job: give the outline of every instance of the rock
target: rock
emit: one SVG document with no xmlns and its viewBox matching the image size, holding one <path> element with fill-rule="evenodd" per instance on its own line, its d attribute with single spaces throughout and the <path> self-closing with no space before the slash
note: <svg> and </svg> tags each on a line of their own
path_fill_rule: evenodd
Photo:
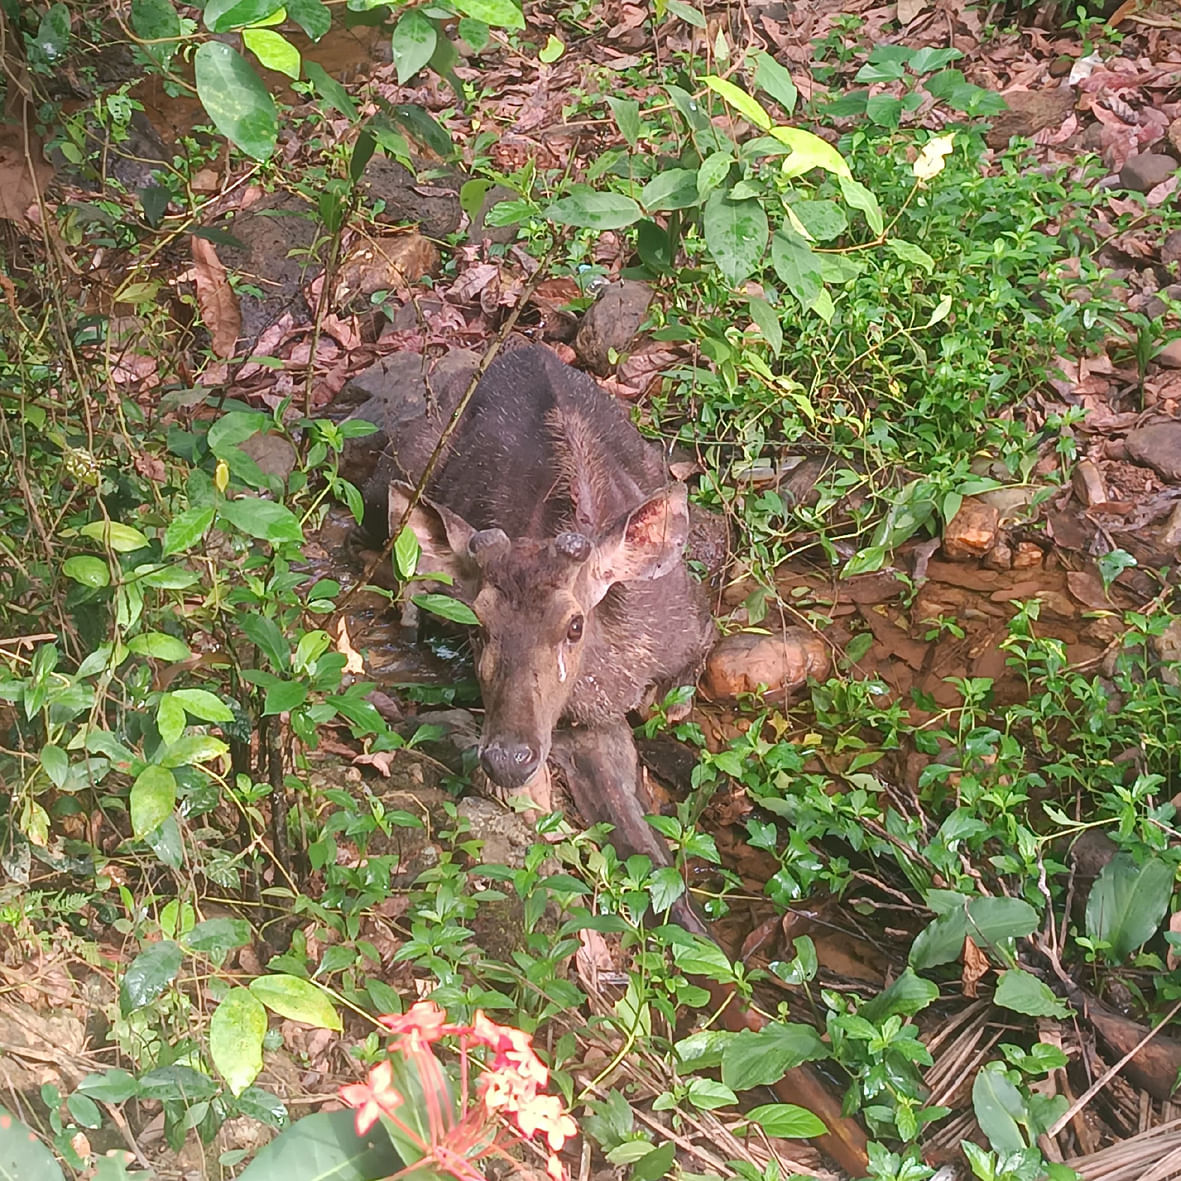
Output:
<svg viewBox="0 0 1181 1181">
<path fill-rule="evenodd" d="M 374 154 L 366 166 L 358 188 L 368 201 L 379 203 L 378 220 L 387 223 L 404 223 L 417 224 L 425 234 L 433 238 L 442 238 L 456 231 L 461 223 L 462 212 L 459 199 L 459 188 L 465 179 L 460 174 L 452 172 L 420 182 L 408 168 L 389 157 Z"/>
<path fill-rule="evenodd" d="M 1181 548 L 1181 502 L 1178 502 L 1174 507 L 1159 538 L 1159 544 L 1166 549 L 1176 549 Z"/>
<path fill-rule="evenodd" d="M 438 249 L 427 237 L 413 232 L 364 240 L 351 250 L 341 264 L 335 300 L 338 306 L 349 308 L 362 304 L 375 292 L 409 287 L 425 276 L 437 274 L 440 260 Z"/>
<path fill-rule="evenodd" d="M 1135 192 L 1146 193 L 1175 174 L 1178 164 L 1171 156 L 1148 152 L 1130 157 L 1118 174 L 1121 187 Z"/>
<path fill-rule="evenodd" d="M 1073 90 L 1066 86 L 1034 91 L 1014 91 L 1004 96 L 1008 109 L 991 118 L 992 127 L 986 135 L 986 142 L 994 149 L 1004 148 L 1013 136 L 1032 138 L 1037 132 L 1050 127 L 1060 127 L 1074 108 L 1075 98 Z"/>
<path fill-rule="evenodd" d="M 1168 265 L 1181 261 L 1181 229 L 1174 229 L 1168 233 L 1162 244 L 1160 253 L 1162 262 Z M 1171 288 L 1166 288 L 1166 293 L 1175 298 Z"/>
<path fill-rule="evenodd" d="M 1013 560 L 1013 551 L 1011 545 L 1002 537 L 983 558 L 983 563 L 986 568 L 1001 571 L 1011 569 Z"/>
<path fill-rule="evenodd" d="M 574 348 L 586 367 L 600 376 L 608 374 L 613 367 L 611 351 L 620 354 L 626 352 L 646 319 L 648 310 L 654 297 L 652 290 L 646 283 L 630 280 L 623 280 L 605 288 L 601 296 L 586 313 L 575 337 Z"/>
<path fill-rule="evenodd" d="M 1165 344 L 1153 357 L 1156 362 L 1167 368 L 1176 369 L 1181 368 L 1181 339 L 1174 339 Z"/>
<path fill-rule="evenodd" d="M 992 549 L 996 541 L 999 524 L 1000 514 L 997 508 L 974 497 L 966 497 L 954 518 L 946 525 L 942 545 L 943 551 L 948 558 L 958 560 L 982 556 Z"/>
<path fill-rule="evenodd" d="M 1132 430 L 1125 439 L 1125 446 L 1128 457 L 1132 462 L 1149 467 L 1163 480 L 1175 484 L 1181 483 L 1181 420 L 1168 420 L 1152 423 Z"/>
<path fill-rule="evenodd" d="M 255 434 L 240 444 L 241 450 L 249 456 L 265 475 L 272 476 L 284 481 L 294 468 L 297 457 L 294 446 L 285 436 L 272 432 Z"/>
<path fill-rule="evenodd" d="M 785 695 L 802 688 L 808 679 L 824 679 L 831 669 L 830 649 L 818 635 L 805 628 L 790 628 L 781 634 L 736 633 L 722 638 L 710 654 L 701 681 L 702 694 L 715 701 L 730 700 L 765 689 L 768 694 Z"/>
<path fill-rule="evenodd" d="M 1072 474 L 1072 488 L 1079 501 L 1088 507 L 1106 502 L 1108 498 L 1102 475 L 1092 460 L 1082 459 L 1076 466 Z"/>
<path fill-rule="evenodd" d="M 1027 541 L 1020 541 L 1013 551 L 1013 569 L 1025 569 L 1039 567 L 1043 562 L 1043 550 L 1035 543 Z"/>
</svg>

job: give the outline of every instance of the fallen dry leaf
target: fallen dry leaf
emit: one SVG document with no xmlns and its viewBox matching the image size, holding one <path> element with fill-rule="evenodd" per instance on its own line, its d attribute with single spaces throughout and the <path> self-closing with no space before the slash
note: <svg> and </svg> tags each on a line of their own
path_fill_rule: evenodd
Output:
<svg viewBox="0 0 1181 1181">
<path fill-rule="evenodd" d="M 226 358 L 233 356 L 242 328 L 241 314 L 238 299 L 229 283 L 225 267 L 221 262 L 212 243 L 194 235 L 191 242 L 198 307 L 211 338 L 211 346 L 215 357 Z"/>
</svg>

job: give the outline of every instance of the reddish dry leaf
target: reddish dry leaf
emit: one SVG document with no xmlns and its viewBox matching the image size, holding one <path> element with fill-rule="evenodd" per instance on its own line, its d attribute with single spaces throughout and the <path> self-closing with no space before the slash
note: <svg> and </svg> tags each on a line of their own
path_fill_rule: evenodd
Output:
<svg viewBox="0 0 1181 1181">
<path fill-rule="evenodd" d="M 13 221 L 20 225 L 28 224 L 30 207 L 35 206 L 38 195 L 53 177 L 53 169 L 43 161 L 42 144 L 35 136 L 16 125 L 0 126 L 0 219 Z"/>
<path fill-rule="evenodd" d="M 212 351 L 216 357 L 227 358 L 233 356 L 242 327 L 241 313 L 237 297 L 229 284 L 225 267 L 220 261 L 213 245 L 205 239 L 193 235 L 191 242 L 198 307 L 211 338 Z"/>
<path fill-rule="evenodd" d="M 961 979 L 964 995 L 975 999 L 978 995 L 978 985 L 989 969 L 987 958 L 970 937 L 965 937 L 963 953 L 963 966 Z"/>
</svg>

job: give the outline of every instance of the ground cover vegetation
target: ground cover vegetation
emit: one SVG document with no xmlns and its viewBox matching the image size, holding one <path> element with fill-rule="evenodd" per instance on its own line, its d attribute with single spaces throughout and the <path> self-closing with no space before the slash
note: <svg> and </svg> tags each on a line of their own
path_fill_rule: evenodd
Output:
<svg viewBox="0 0 1181 1181">
<path fill-rule="evenodd" d="M 138 0 L 116 5 L 0 2 L 3 87 L 0 302 L 0 914 L 3 918 L 0 1173 L 22 1178 L 481 1176 L 495 1168 L 655 1178 L 854 1176 L 921 1181 L 948 1163 L 982 1180 L 1169 1175 L 1180 994 L 1174 897 L 1181 686 L 1173 568 L 1181 538 L 1176 176 L 1178 34 L 1165 18 L 1075 10 L 1047 33 L 1033 11 L 896 5 L 518 5 L 515 0 L 433 0 L 428 4 Z M 576 350 L 692 480 L 694 500 L 728 522 L 730 563 L 711 585 L 726 646 L 778 654 L 730 682 L 711 663 L 705 701 L 684 717 L 679 692 L 637 723 L 642 751 L 676 796 L 653 821 L 676 865 L 616 855 L 601 827 L 583 832 L 559 811 L 531 825 L 471 797 L 472 760 L 455 734 L 473 697 L 457 602 L 437 592 L 417 599 L 440 626 L 419 643 L 400 632 L 391 602 L 424 560 L 408 531 L 376 558 L 351 536 L 366 510 L 357 378 L 393 355 L 476 348 L 525 333 Z M 687 890 L 717 942 L 666 921 Z M 590 333 L 596 311 L 622 291 L 643 293 L 638 312 L 622 302 Z"/>
</svg>

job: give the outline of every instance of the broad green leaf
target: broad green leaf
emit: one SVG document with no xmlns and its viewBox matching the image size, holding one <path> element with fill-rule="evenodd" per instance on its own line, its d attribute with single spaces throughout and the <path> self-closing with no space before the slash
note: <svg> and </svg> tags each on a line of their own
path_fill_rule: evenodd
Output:
<svg viewBox="0 0 1181 1181">
<path fill-rule="evenodd" d="M 943 295 L 924 327 L 931 328 L 944 320 L 950 312 L 952 304 L 952 297 L 949 295 Z"/>
<path fill-rule="evenodd" d="M 767 132 L 771 131 L 773 123 L 769 115 L 759 102 L 733 83 L 716 75 L 708 75 L 703 78 L 705 85 L 738 111 L 751 123 L 761 131 Z"/>
<path fill-rule="evenodd" d="M 639 195 L 639 201 L 649 212 L 655 212 L 689 207 L 697 204 L 700 200 L 696 170 L 671 168 L 659 173 L 643 187 Z"/>
<path fill-rule="evenodd" d="M 416 534 L 408 523 L 398 535 L 393 550 L 395 570 L 402 581 L 409 580 L 416 573 L 421 553 L 421 547 Z"/>
<path fill-rule="evenodd" d="M 212 1098 L 220 1089 L 217 1083 L 207 1075 L 191 1067 L 175 1063 L 170 1065 L 153 1069 L 142 1076 L 139 1081 L 139 1097 L 163 1101 L 180 1102 L 188 1106 L 200 1101 Z"/>
<path fill-rule="evenodd" d="M 266 616 L 250 614 L 240 617 L 240 624 L 248 639 L 260 649 L 277 669 L 285 670 L 290 665 L 290 647 L 282 632 L 274 620 Z"/>
<path fill-rule="evenodd" d="M 136 956 L 126 970 L 120 983 L 120 1011 L 126 1015 L 151 1003 L 174 981 L 180 969 L 183 958 L 182 952 L 178 945 L 170 941 L 160 941 L 150 944 Z"/>
<path fill-rule="evenodd" d="M 610 96 L 606 96 L 606 102 L 611 110 L 621 134 L 631 147 L 635 147 L 640 137 L 642 126 L 639 111 L 639 104 L 635 100 Z"/>
<path fill-rule="evenodd" d="M 1033 907 L 1021 899 L 998 897 L 974 897 L 937 918 L 914 941 L 909 956 L 909 963 L 917 972 L 957 960 L 962 953 L 965 937 L 970 936 L 976 944 L 985 950 L 996 943 L 1029 935 L 1038 927 L 1038 919 Z"/>
<path fill-rule="evenodd" d="M 651 1147 L 638 1159 L 633 1164 L 630 1173 L 631 1181 L 658 1181 L 668 1175 L 674 1163 L 677 1145 L 670 1140 L 657 1147 Z"/>
<path fill-rule="evenodd" d="M 218 33 L 263 23 L 278 13 L 283 6 L 283 0 L 207 0 L 204 9 L 204 23 L 211 32 Z"/>
<path fill-rule="evenodd" d="M 713 1079 L 699 1077 L 691 1079 L 686 1090 L 686 1097 L 691 1104 L 700 1110 L 713 1110 L 737 1104 L 737 1097 L 731 1089 Z"/>
<path fill-rule="evenodd" d="M 152 764 L 142 770 L 132 785 L 129 804 L 132 829 L 135 836 L 141 838 L 153 830 L 167 817 L 171 815 L 176 803 L 176 782 L 171 770 L 163 766 Z"/>
<path fill-rule="evenodd" d="M 858 181 L 846 176 L 838 178 L 843 198 L 849 206 L 862 212 L 865 216 L 870 229 L 876 235 L 880 235 L 884 228 L 884 218 L 877 200 L 873 193 Z"/>
<path fill-rule="evenodd" d="M 69 772 L 69 758 L 65 751 L 55 744 L 50 743 L 42 747 L 40 754 L 40 763 L 48 778 L 55 786 L 60 788 L 64 783 Z"/>
<path fill-rule="evenodd" d="M 801 306 L 807 309 L 823 288 L 818 257 L 804 239 L 790 231 L 781 228 L 773 235 L 771 246 L 772 262 L 776 273 Z"/>
<path fill-rule="evenodd" d="M 802 1024 L 772 1022 L 759 1031 L 742 1030 L 723 1050 L 721 1076 L 723 1082 L 737 1092 L 775 1083 L 789 1070 L 803 1063 L 828 1057 L 829 1051 L 813 1028 Z"/>
<path fill-rule="evenodd" d="M 195 688 L 174 690 L 170 695 L 182 705 L 189 714 L 204 721 L 219 723 L 234 721 L 234 715 L 229 706 L 215 694 L 207 690 Z"/>
<path fill-rule="evenodd" d="M 455 0 L 455 8 L 466 16 L 492 27 L 500 27 L 512 29 L 524 29 L 525 23 L 519 0 Z"/>
<path fill-rule="evenodd" d="M 538 60 L 544 64 L 550 64 L 559 59 L 565 51 L 565 43 L 550 33 L 545 44 L 538 53 Z"/>
<path fill-rule="evenodd" d="M 166 633 L 152 631 L 143 633 L 128 639 L 127 648 L 129 652 L 168 662 L 176 662 L 188 659 L 191 655 L 191 649 L 184 641 Z"/>
<path fill-rule="evenodd" d="M 156 713 L 156 724 L 162 741 L 167 745 L 176 742 L 182 736 L 187 724 L 187 716 L 182 704 L 168 692 L 161 696 Z"/>
<path fill-rule="evenodd" d="M 195 75 L 198 97 L 216 128 L 249 157 L 260 161 L 268 159 L 273 152 L 278 135 L 278 118 L 274 101 L 263 82 L 249 65 L 233 48 L 218 41 L 206 41 L 199 46 L 194 55 Z"/>
<path fill-rule="evenodd" d="M 219 516 L 247 535 L 275 544 L 303 542 L 303 532 L 298 519 L 285 505 L 252 497 L 223 502 L 218 508 Z"/>
<path fill-rule="evenodd" d="M 773 355 L 778 356 L 783 347 L 783 335 L 779 312 L 765 299 L 753 295 L 749 300 L 749 308 L 752 319 L 771 348 Z"/>
<path fill-rule="evenodd" d="M 229 748 L 225 742 L 213 736 L 201 734 L 190 734 L 167 746 L 159 753 L 158 762 L 165 767 L 174 767 L 187 766 L 218 759 L 228 754 Z"/>
<path fill-rule="evenodd" d="M 600 231 L 623 228 L 640 219 L 644 215 L 638 204 L 631 198 L 618 193 L 598 192 L 584 187 L 550 204 L 544 211 L 546 217 L 558 223 Z"/>
<path fill-rule="evenodd" d="M 78 1083 L 77 1090 L 99 1101 L 109 1103 L 121 1103 L 138 1094 L 138 1080 L 125 1069 L 111 1068 L 101 1074 L 93 1073 L 87 1075 Z"/>
<path fill-rule="evenodd" d="M 232 1093 L 238 1095 L 255 1080 L 262 1067 L 262 1044 L 267 1028 L 267 1018 L 265 1008 L 246 987 L 234 987 L 229 990 L 211 1017 L 209 1032 L 209 1051 L 214 1065 L 226 1081 Z"/>
<path fill-rule="evenodd" d="M 870 96 L 866 104 L 866 117 L 877 126 L 896 131 L 900 125 L 904 107 L 901 99 L 884 94 Z"/>
<path fill-rule="evenodd" d="M 777 1103 L 757 1106 L 746 1113 L 746 1119 L 760 1127 L 769 1136 L 788 1138 L 805 1138 L 824 1135 L 828 1130 L 824 1122 L 810 1111 L 797 1105 Z"/>
<path fill-rule="evenodd" d="M 929 275 L 933 272 L 935 265 L 934 259 L 918 246 L 904 240 L 890 238 L 884 244 L 885 248 L 903 261 L 919 267 Z"/>
<path fill-rule="evenodd" d="M 907 967 L 899 977 L 883 991 L 862 1006 L 859 1012 L 869 1022 L 879 1024 L 888 1017 L 897 1015 L 912 1016 L 938 999 L 939 990 L 937 985 L 916 975 L 912 968 Z"/>
<path fill-rule="evenodd" d="M 264 716 L 277 716 L 297 708 L 307 700 L 308 686 L 300 681 L 281 681 L 271 685 L 266 689 L 263 712 Z"/>
<path fill-rule="evenodd" d="M 708 199 L 704 211 L 703 224 L 706 243 L 721 272 L 732 286 L 737 286 L 757 269 L 765 254 L 768 232 L 767 216 L 760 202 L 754 199 L 733 202 L 723 191 L 715 190 Z"/>
<path fill-rule="evenodd" d="M 759 51 L 753 58 L 756 64 L 754 84 L 773 97 L 781 106 L 788 115 L 792 113 L 798 99 L 798 91 L 792 80 L 788 70 L 768 54 Z"/>
<path fill-rule="evenodd" d="M 298 79 L 300 74 L 301 58 L 299 51 L 288 39 L 281 34 L 269 29 L 244 29 L 241 34 L 244 45 L 252 52 L 264 68 L 283 74 L 291 79 Z"/>
<path fill-rule="evenodd" d="M 314 41 L 319 41 L 331 28 L 331 12 L 322 0 L 284 0 L 284 7 L 289 17 Z"/>
<path fill-rule="evenodd" d="M 326 72 L 320 64 L 310 60 L 305 62 L 304 71 L 306 77 L 327 105 L 346 117 L 355 120 L 358 114 L 356 106 L 348 92 L 339 82 Z"/>
<path fill-rule="evenodd" d="M 187 509 L 174 518 L 165 530 L 163 541 L 162 556 L 167 557 L 173 554 L 187 551 L 202 539 L 212 523 L 215 510 L 211 505 Z"/>
<path fill-rule="evenodd" d="M 824 140 L 812 133 L 796 128 L 778 126 L 767 129 L 769 134 L 793 150 L 792 154 L 782 163 L 782 174 L 788 178 L 800 176 L 817 167 L 840 177 L 851 177 L 849 167 L 838 151 Z"/>
<path fill-rule="evenodd" d="M 1070 1009 L 1058 999 L 1046 984 L 1031 974 L 1021 969 L 1012 969 L 1000 973 L 994 997 L 995 1004 L 1029 1016 L 1035 1016 L 1064 1018 L 1070 1015 Z"/>
<path fill-rule="evenodd" d="M 1128 957 L 1154 935 L 1168 910 L 1174 884 L 1174 871 L 1171 865 L 1157 857 L 1149 857 L 1139 866 L 1127 853 L 1120 853 L 1104 866 L 1091 888 L 1085 915 L 1087 933 L 1090 938 L 1108 943 L 1117 962 Z"/>
<path fill-rule="evenodd" d="M 702 29 L 706 28 L 707 22 L 702 12 L 681 0 L 666 0 L 665 6 L 668 14 L 684 21 L 694 27 Z"/>
<path fill-rule="evenodd" d="M 5 1108 L 0 1105 L 0 1180 L 5 1181 L 62 1181 L 62 1173 L 51 1152 L 29 1127 L 16 1118 Z"/>
<path fill-rule="evenodd" d="M 418 9 L 412 8 L 404 13 L 397 23 L 392 36 L 393 55 L 399 84 L 403 85 L 428 64 L 435 51 L 438 35 L 436 25 Z"/>
<path fill-rule="evenodd" d="M 441 159 L 448 160 L 455 156 L 455 148 L 449 133 L 425 108 L 416 104 L 400 104 L 390 109 L 391 113 L 410 135 L 424 144 Z"/>
<path fill-rule="evenodd" d="M 101 541 L 114 551 L 122 553 L 132 552 L 150 545 L 148 538 L 138 529 L 117 522 L 95 521 L 82 526 L 79 530 L 80 534 L 91 539 Z"/>
<path fill-rule="evenodd" d="M 994 1150 L 1002 1154 L 1019 1152 L 1028 1146 L 1017 1121 L 1027 1119 L 1026 1107 L 1019 1090 L 1007 1077 L 998 1063 L 990 1063 L 977 1072 L 972 1091 L 974 1112 L 981 1129 L 985 1134 Z"/>
<path fill-rule="evenodd" d="M 91 1099 L 83 1094 L 73 1093 L 66 1098 L 66 1107 L 73 1119 L 82 1127 L 93 1130 L 102 1126 L 103 1119 L 102 1114 L 97 1104 Z"/>
<path fill-rule="evenodd" d="M 74 581 L 93 589 L 105 587 L 110 584 L 110 571 L 106 562 L 96 557 L 88 555 L 78 555 L 66 559 L 62 565 L 62 572 Z"/>
<path fill-rule="evenodd" d="M 252 928 L 247 920 L 220 916 L 196 924 L 183 938 L 185 946 L 194 951 L 199 951 L 217 956 L 223 955 L 234 948 L 248 944 L 252 936 Z"/>
<path fill-rule="evenodd" d="M 697 171 L 697 186 L 699 196 L 705 197 L 725 181 L 734 162 L 734 158 L 731 152 L 719 150 L 712 153 L 703 160 Z"/>
<path fill-rule="evenodd" d="M 171 0 L 132 0 L 130 11 L 130 20 L 132 28 L 137 35 L 146 41 L 160 41 L 170 38 L 179 38 L 181 34 L 181 26 L 179 17 Z M 159 46 L 144 46 L 150 52 L 159 52 Z"/>
<path fill-rule="evenodd" d="M 413 596 L 413 602 L 421 608 L 441 617 L 457 623 L 472 626 L 479 626 L 479 621 L 470 607 L 458 600 L 442 594 L 430 593 Z"/>
<path fill-rule="evenodd" d="M 792 202 L 789 208 L 791 213 L 797 217 L 813 240 L 821 242 L 832 240 L 844 233 L 848 227 L 848 219 L 843 209 L 834 201 L 822 200 L 800 200 Z"/>
<path fill-rule="evenodd" d="M 350 1108 L 329 1113 L 318 1112 L 301 1119 L 261 1149 L 249 1166 L 238 1175 L 238 1181 L 277 1181 L 281 1179 L 320 1178 L 324 1181 L 370 1181 L 404 1172 L 405 1164 L 397 1153 L 380 1121 L 362 1138 L 355 1133 L 355 1114 Z"/>
<path fill-rule="evenodd" d="M 281 1016 L 307 1024 L 335 1031 L 341 1031 L 342 1023 L 329 997 L 317 986 L 301 978 L 284 974 L 275 974 L 256 978 L 249 985 L 250 992 L 268 1008 Z"/>
</svg>

